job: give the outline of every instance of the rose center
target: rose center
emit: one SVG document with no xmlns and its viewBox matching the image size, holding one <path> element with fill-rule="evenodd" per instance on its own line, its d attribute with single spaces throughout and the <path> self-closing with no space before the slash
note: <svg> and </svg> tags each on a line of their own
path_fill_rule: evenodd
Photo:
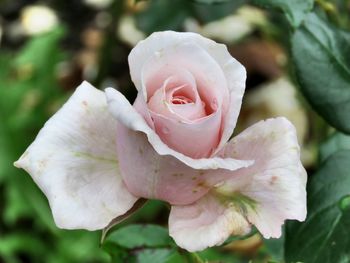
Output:
<svg viewBox="0 0 350 263">
<path fill-rule="evenodd" d="M 174 104 L 184 104 L 193 103 L 193 101 L 191 99 L 187 98 L 184 96 L 176 96 L 172 98 L 171 103 Z"/>
<path fill-rule="evenodd" d="M 187 86 L 186 84 L 184 85 L 179 87 L 174 90 L 176 91 L 172 94 L 170 102 L 173 104 L 182 105 L 182 104 L 186 104 L 195 103 L 195 99 L 196 99 L 194 94 L 191 93 L 194 93 L 185 86 Z"/>
</svg>

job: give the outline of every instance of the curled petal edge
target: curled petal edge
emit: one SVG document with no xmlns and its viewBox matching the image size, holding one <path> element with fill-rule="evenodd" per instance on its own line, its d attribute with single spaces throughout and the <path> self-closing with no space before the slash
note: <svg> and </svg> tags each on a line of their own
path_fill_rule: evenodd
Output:
<svg viewBox="0 0 350 263">
<path fill-rule="evenodd" d="M 142 116 L 138 113 L 121 93 L 112 88 L 107 88 L 105 91 L 110 112 L 117 120 L 131 130 L 143 132 L 147 137 L 149 142 L 159 155 L 170 155 L 184 163 L 188 166 L 195 169 L 224 169 L 232 171 L 242 168 L 248 167 L 254 164 L 254 160 L 241 160 L 230 158 L 222 158 L 218 157 L 195 159 L 191 158 L 168 147 L 152 129 L 148 125 Z"/>
</svg>

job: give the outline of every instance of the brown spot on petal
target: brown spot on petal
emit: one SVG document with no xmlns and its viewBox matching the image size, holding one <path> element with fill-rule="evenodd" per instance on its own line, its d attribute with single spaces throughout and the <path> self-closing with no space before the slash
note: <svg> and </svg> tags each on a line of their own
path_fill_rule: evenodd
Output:
<svg viewBox="0 0 350 263">
<path fill-rule="evenodd" d="M 269 182 L 271 186 L 275 184 L 278 178 L 278 177 L 274 175 L 274 176 L 271 177 L 270 182 Z"/>
<path fill-rule="evenodd" d="M 82 104 L 87 107 L 88 106 L 88 102 L 84 100 L 83 102 L 82 100 Z"/>
<path fill-rule="evenodd" d="M 197 186 L 200 187 L 206 187 L 205 182 L 203 181 L 201 181 L 197 183 Z"/>
<path fill-rule="evenodd" d="M 173 174 L 172 175 L 172 176 L 177 177 L 183 176 L 185 174 L 181 173 L 175 173 Z"/>
<path fill-rule="evenodd" d="M 38 166 L 39 166 L 41 170 L 45 168 L 47 164 L 48 160 L 47 159 L 43 159 L 39 161 L 38 162 Z"/>
</svg>

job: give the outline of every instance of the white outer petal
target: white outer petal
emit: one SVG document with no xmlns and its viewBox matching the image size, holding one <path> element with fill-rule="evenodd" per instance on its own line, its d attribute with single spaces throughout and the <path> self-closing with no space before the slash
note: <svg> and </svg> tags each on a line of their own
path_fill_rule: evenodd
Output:
<svg viewBox="0 0 350 263">
<path fill-rule="evenodd" d="M 15 164 L 16 167 L 25 169 L 32 177 L 47 197 L 56 223 L 58 227 L 68 229 L 85 229 L 92 230 L 101 229 L 108 225 L 112 219 L 125 213 L 131 208 L 137 199 L 129 193 L 120 176 L 116 154 L 116 129 L 117 123 L 108 110 L 104 93 L 94 88 L 88 82 L 83 82 L 67 102 L 43 127 L 35 140 Z"/>
<path fill-rule="evenodd" d="M 278 238 L 281 234 L 281 227 L 286 219 L 295 219 L 300 221 L 304 221 L 306 217 L 306 185 L 307 175 L 305 170 L 300 161 L 300 151 L 294 126 L 285 118 L 281 118 L 270 119 L 256 123 L 231 140 L 221 154 L 226 157 L 243 158 L 250 158 L 255 160 L 254 165 L 233 172 L 234 175 L 224 184 L 219 187 L 219 191 L 224 192 L 228 194 L 238 192 L 250 198 L 256 202 L 255 208 L 247 207 L 247 215 L 248 221 L 255 225 L 265 238 Z"/>
<path fill-rule="evenodd" d="M 248 234 L 251 228 L 250 225 L 243 215 L 239 210 L 239 207 L 232 205 L 227 205 L 216 198 L 209 193 L 198 201 L 190 205 L 182 206 L 172 206 L 169 218 L 169 233 L 173 238 L 177 245 L 191 252 L 203 250 L 209 247 L 221 245 L 231 234 L 238 235 Z"/>
<path fill-rule="evenodd" d="M 131 130 L 143 132 L 147 135 L 148 140 L 158 154 L 163 155 L 171 155 L 194 169 L 218 169 L 220 168 L 230 170 L 236 170 L 243 167 L 248 167 L 254 163 L 250 160 L 241 160 L 230 158 L 221 158 L 219 157 L 196 159 L 191 158 L 173 150 L 163 143 L 154 130 L 150 128 L 142 116 L 138 113 L 121 93 L 112 88 L 107 88 L 105 91 L 110 111 L 115 118 Z"/>
</svg>

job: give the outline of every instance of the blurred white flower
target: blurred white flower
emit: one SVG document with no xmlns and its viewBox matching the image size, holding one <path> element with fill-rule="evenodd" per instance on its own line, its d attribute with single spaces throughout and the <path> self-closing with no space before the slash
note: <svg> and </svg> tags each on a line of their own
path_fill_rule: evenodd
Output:
<svg viewBox="0 0 350 263">
<path fill-rule="evenodd" d="M 246 114 L 247 126 L 261 119 L 282 116 L 287 118 L 296 126 L 297 134 L 300 144 L 303 142 L 308 130 L 308 122 L 305 109 L 302 106 L 297 98 L 296 89 L 292 83 L 287 78 L 283 77 L 272 82 L 265 84 L 246 94 L 243 110 Z"/>
<path fill-rule="evenodd" d="M 20 22 L 25 34 L 29 35 L 33 35 L 42 33 L 47 32 L 53 29 L 58 23 L 58 19 L 54 11 L 50 8 L 46 6 L 36 5 L 32 5 L 24 8 L 21 14 Z"/>
<path fill-rule="evenodd" d="M 301 146 L 301 159 L 304 166 L 309 167 L 315 163 L 317 155 L 313 145 L 306 143 L 307 136 L 310 128 L 306 110 L 304 108 L 297 97 L 296 87 L 285 77 L 280 78 L 267 84 L 264 84 L 246 94 L 242 109 L 242 115 L 244 120 L 242 124 L 242 128 L 247 127 L 258 120 L 263 119 L 281 116 L 288 118 L 294 125 L 296 129 L 298 140 Z"/>
<path fill-rule="evenodd" d="M 126 15 L 120 19 L 119 25 L 117 29 L 117 33 L 120 39 L 126 43 L 133 47 L 134 46 L 140 41 L 144 39 L 145 39 L 146 35 L 142 31 L 137 28 L 135 19 L 132 16 Z"/>
<path fill-rule="evenodd" d="M 102 9 L 107 7 L 114 1 L 112 0 L 84 0 L 84 3 L 89 6 L 97 9 Z"/>
<path fill-rule="evenodd" d="M 265 15 L 263 11 L 257 8 L 248 6 L 240 7 L 235 14 L 227 16 L 219 20 L 214 21 L 206 24 L 201 27 L 196 20 L 190 18 L 185 21 L 185 30 L 198 33 L 209 38 L 213 38 L 220 41 L 227 43 L 231 43 L 236 41 L 244 37 L 252 32 L 257 26 L 263 25 L 267 22 Z"/>
</svg>

